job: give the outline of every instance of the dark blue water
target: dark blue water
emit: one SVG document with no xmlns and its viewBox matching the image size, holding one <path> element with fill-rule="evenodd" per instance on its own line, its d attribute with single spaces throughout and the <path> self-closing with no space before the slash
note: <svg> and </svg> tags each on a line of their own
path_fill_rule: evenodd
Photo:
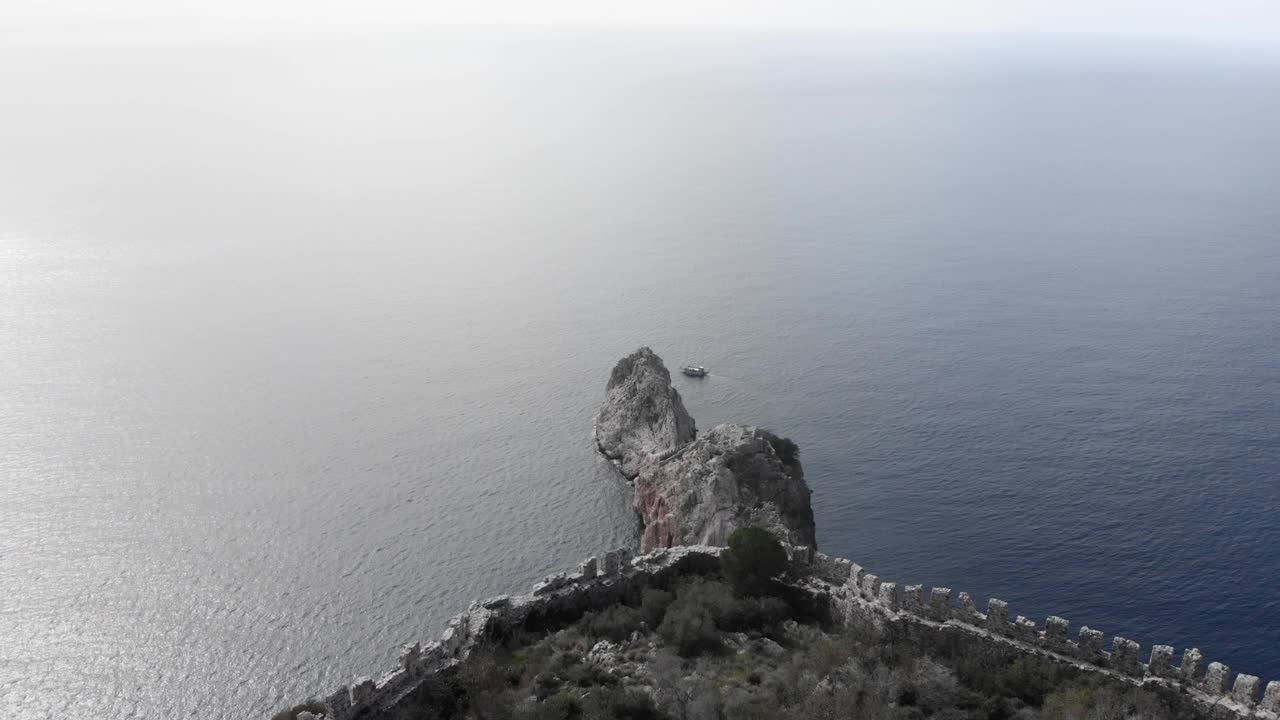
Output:
<svg viewBox="0 0 1280 720">
<path fill-rule="evenodd" d="M 761 423 L 798 440 L 813 493 L 820 546 L 888 578 L 999 597 L 1039 623 L 1050 613 L 1149 645 L 1195 646 L 1238 669 L 1280 680 L 1280 202 L 1280 73 L 1273 61 L 1186 49 L 981 40 L 968 43 L 774 35 L 453 35 L 380 32 L 147 42 L 10 43 L 0 47 L 0 696 L 6 717 L 247 718 L 392 664 L 399 643 L 436 635 L 444 619 L 478 596 L 520 589 L 539 576 L 635 536 L 627 490 L 590 448 L 589 425 L 613 361 L 646 343 L 671 363 L 704 362 L 713 376 L 677 382 L 701 428 L 729 420 Z"/>
</svg>

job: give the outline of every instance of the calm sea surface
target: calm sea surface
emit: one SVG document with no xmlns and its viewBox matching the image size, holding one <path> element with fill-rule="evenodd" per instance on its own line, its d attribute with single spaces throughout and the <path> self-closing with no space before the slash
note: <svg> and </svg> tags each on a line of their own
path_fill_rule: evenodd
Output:
<svg viewBox="0 0 1280 720">
<path fill-rule="evenodd" d="M 390 667 L 401 643 L 430 637 L 473 598 L 521 589 L 540 576 L 635 537 L 627 490 L 590 448 L 589 425 L 613 361 L 644 343 L 674 364 L 705 362 L 713 376 L 676 382 L 702 428 L 728 420 L 762 423 L 799 441 L 814 500 L 820 546 L 890 578 L 999 597 L 1038 622 L 1050 613 L 1150 644 L 1198 645 L 1209 658 L 1276 680 L 1280 667 L 1280 69 L 1267 61 L 1177 49 L 1152 53 L 975 40 L 965 47 L 829 36 L 394 33 L 273 33 L 166 43 L 0 38 L 0 714 L 7 718 L 260 718 L 293 700 Z"/>
</svg>

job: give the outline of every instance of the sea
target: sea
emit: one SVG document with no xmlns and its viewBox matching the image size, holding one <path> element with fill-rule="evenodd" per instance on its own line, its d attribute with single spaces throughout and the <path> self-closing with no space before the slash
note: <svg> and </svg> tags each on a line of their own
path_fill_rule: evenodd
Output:
<svg viewBox="0 0 1280 720">
<path fill-rule="evenodd" d="M 1172 644 L 1269 680 L 1280 679 L 1280 57 L 1237 47 L 1118 38 L 731 31 L 217 25 L 174 33 L 86 30 L 0 33 L 0 715 L 12 720 L 62 718 L 251 720 L 393 666 L 401 644 L 432 638 L 475 598 L 513 592 L 604 549 L 637 542 L 628 488 L 592 449 L 591 424 L 614 361 L 645 344 L 670 365 L 706 364 L 709 377 L 674 379 L 700 429 L 731 421 L 762 425 L 796 440 L 812 492 L 819 548 L 889 579 L 1001 598 L 1039 624 L 1050 614 L 1150 645 Z"/>
</svg>

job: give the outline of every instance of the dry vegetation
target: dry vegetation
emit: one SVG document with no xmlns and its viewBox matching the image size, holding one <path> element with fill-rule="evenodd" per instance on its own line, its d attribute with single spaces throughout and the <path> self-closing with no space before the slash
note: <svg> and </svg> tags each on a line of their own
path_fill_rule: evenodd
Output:
<svg viewBox="0 0 1280 720">
<path fill-rule="evenodd" d="M 667 590 L 651 589 L 633 604 L 619 604 L 554 632 L 526 633 L 476 650 L 454 676 L 437 678 L 417 694 L 415 707 L 402 710 L 395 720 L 470 718 L 477 720 L 705 720 L 826 719 L 905 720 L 936 718 L 948 720 L 1173 720 L 1195 716 L 1169 704 L 1169 698 L 1045 660 L 992 656 L 942 642 L 926 648 L 888 639 L 875 632 L 838 632 L 804 620 L 800 611 L 769 591 L 769 584 L 739 577 L 731 561 L 725 568 L 734 580 L 690 578 Z"/>
</svg>

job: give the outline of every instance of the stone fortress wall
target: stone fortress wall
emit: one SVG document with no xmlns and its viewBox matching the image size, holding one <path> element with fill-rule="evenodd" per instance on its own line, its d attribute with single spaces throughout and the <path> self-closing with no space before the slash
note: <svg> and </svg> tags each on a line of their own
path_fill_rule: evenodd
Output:
<svg viewBox="0 0 1280 720">
<path fill-rule="evenodd" d="M 1236 673 L 1218 661 L 1206 665 L 1199 649 L 1186 649 L 1175 666 L 1172 646 L 1153 645 L 1147 663 L 1142 663 L 1138 642 L 1115 636 L 1107 650 L 1103 632 L 1082 626 L 1074 639 L 1067 619 L 1049 616 L 1042 629 L 1020 614 L 1010 621 L 1007 602 L 991 598 L 982 614 L 969 594 L 935 586 L 926 595 L 924 586 L 889 583 L 848 560 L 831 557 L 803 547 L 787 547 L 791 562 L 787 584 L 813 597 L 836 623 L 849 627 L 869 622 L 896 630 L 902 636 L 925 640 L 945 631 L 974 646 L 1046 657 L 1132 684 L 1160 685 L 1183 693 L 1212 717 L 1280 720 L 1280 681 L 1271 681 L 1259 698 L 1261 681 L 1257 676 Z M 646 586 L 667 583 L 681 575 L 716 573 L 721 548 L 705 546 L 664 548 L 633 559 L 630 549 L 615 550 L 582 562 L 575 572 L 547 576 L 526 595 L 501 596 L 473 603 L 468 610 L 453 617 L 438 641 L 404 646 L 398 667 L 376 680 L 364 677 L 326 697 L 327 720 L 378 719 L 390 714 L 432 675 L 453 670 L 479 645 L 527 626 L 552 627 L 570 623 L 589 611 L 603 609 L 625 598 L 637 598 Z"/>
<path fill-rule="evenodd" d="M 1083 625 L 1073 640 L 1069 620 L 1050 615 L 1041 630 L 1033 621 L 1019 614 L 1010 622 L 1008 604 L 1001 599 L 989 599 L 986 614 L 979 611 L 969 593 L 958 592 L 953 599 L 951 588 L 933 587 L 926 598 L 924 585 L 906 585 L 885 581 L 852 562 L 797 547 L 793 552 L 793 565 L 810 565 L 809 578 L 832 586 L 837 604 L 850 616 L 870 606 L 892 618 L 924 627 L 949 627 L 1034 654 L 1058 658 L 1086 670 L 1100 672 L 1138 684 L 1159 683 L 1185 691 L 1200 707 L 1211 708 L 1224 717 L 1255 718 L 1280 718 L 1280 681 L 1270 681 L 1260 698 L 1261 680 L 1254 675 L 1236 674 L 1225 664 L 1211 661 L 1206 668 L 1201 652 L 1195 648 L 1184 649 L 1179 665 L 1174 665 L 1174 648 L 1167 645 L 1152 645 L 1148 663 L 1141 662 L 1141 646 L 1136 641 L 1116 635 L 1107 650 L 1103 632 Z"/>
</svg>

